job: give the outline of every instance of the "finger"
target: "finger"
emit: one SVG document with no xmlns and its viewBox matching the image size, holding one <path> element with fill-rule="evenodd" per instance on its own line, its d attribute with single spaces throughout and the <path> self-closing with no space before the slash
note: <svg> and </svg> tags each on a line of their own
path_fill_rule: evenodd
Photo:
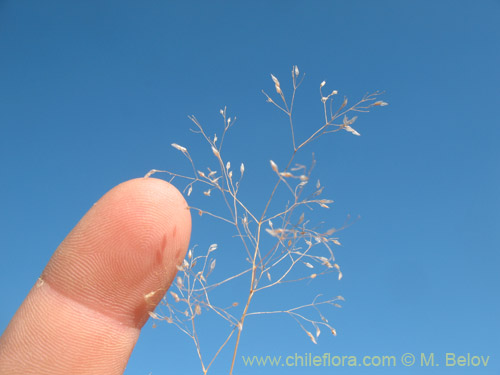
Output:
<svg viewBox="0 0 500 375">
<path fill-rule="evenodd" d="M 148 312 L 153 310 L 168 288 L 176 273 L 176 265 L 181 263 L 188 246 L 191 228 L 191 217 L 185 201 L 182 196 L 173 186 L 162 180 L 150 178 L 130 180 L 112 189 L 95 204 L 70 233 L 57 249 L 37 283 L 32 289 L 0 339 L 0 374 L 121 374 L 139 335 L 140 329 L 148 319 Z"/>
</svg>

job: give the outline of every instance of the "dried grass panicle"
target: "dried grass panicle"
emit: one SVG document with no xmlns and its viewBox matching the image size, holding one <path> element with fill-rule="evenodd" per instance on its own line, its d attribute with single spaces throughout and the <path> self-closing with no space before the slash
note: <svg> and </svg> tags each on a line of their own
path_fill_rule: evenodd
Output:
<svg viewBox="0 0 500 375">
<path fill-rule="evenodd" d="M 337 234 L 351 223 L 348 219 L 341 227 L 326 230 L 314 223 L 314 216 L 308 213 L 315 207 L 329 208 L 333 200 L 321 198 L 324 188 L 318 179 L 315 184 L 310 184 L 315 163 L 314 157 L 310 167 L 295 163 L 296 155 L 302 148 L 327 134 L 343 130 L 359 137 L 359 132 L 352 127 L 357 118 L 354 114 L 367 112 L 373 107 L 387 106 L 386 102 L 379 100 L 379 92 L 368 94 L 349 107 L 347 98 L 337 105 L 334 100 L 338 94 L 338 89 L 332 89 L 329 94 L 322 94 L 327 81 L 320 82 L 320 97 L 323 107 L 324 121 L 318 124 L 308 136 L 301 140 L 297 139 L 294 129 L 293 111 L 296 92 L 305 77 L 294 64 L 292 68 L 292 93 L 286 97 L 277 76 L 270 76 L 280 100 L 275 100 L 263 90 L 266 100 L 286 115 L 290 128 L 291 148 L 287 163 L 280 169 L 274 161 L 270 160 L 270 166 L 276 177 L 263 211 L 258 213 L 252 211 L 238 194 L 245 172 L 245 165 L 240 163 L 238 178 L 234 178 L 231 162 L 224 157 L 223 148 L 226 134 L 235 123 L 236 117 L 229 117 L 227 108 L 220 109 L 223 125 L 219 140 L 216 134 L 210 138 L 196 117 L 188 116 L 194 125 L 193 132 L 199 134 L 207 144 L 209 153 L 218 167 L 215 171 L 208 168 L 198 169 L 187 148 L 173 142 L 172 147 L 182 152 L 189 162 L 192 169 L 192 175 L 180 174 L 168 171 L 152 170 L 145 177 L 161 172 L 170 175 L 170 181 L 185 181 L 184 192 L 187 196 L 203 193 L 209 199 L 219 199 L 226 212 L 222 214 L 196 207 L 189 207 L 195 212 L 231 225 L 234 229 L 234 234 L 241 242 L 242 252 L 231 248 L 231 257 L 240 255 L 247 261 L 245 266 L 222 278 L 217 275 L 228 274 L 228 270 L 220 271 L 216 259 L 218 244 L 212 244 L 204 252 L 196 247 L 191 248 L 178 270 L 176 279 L 157 312 L 151 313 L 152 317 L 175 325 L 193 341 L 199 358 L 203 374 L 207 374 L 223 349 L 232 344 L 232 361 L 229 365 L 229 374 L 233 373 L 238 346 L 247 318 L 273 314 L 279 314 L 291 317 L 306 334 L 313 343 L 317 343 L 322 328 L 326 328 L 335 336 L 336 332 L 322 312 L 330 306 L 339 307 L 343 297 L 324 298 L 319 294 L 311 302 L 274 311 L 252 311 L 254 296 L 280 285 L 303 282 L 304 287 L 319 278 L 333 273 L 342 279 L 342 272 L 334 257 L 333 247 L 342 245 Z M 230 328 L 215 354 L 208 358 L 202 347 L 197 328 L 200 315 L 206 316 L 209 312 L 229 324 Z M 219 306 L 212 297 L 215 289 L 232 284 L 237 280 L 243 280 L 248 288 L 229 295 L 230 302 Z M 271 205 L 281 193 L 280 186 L 284 186 L 289 195 L 288 203 L 281 209 L 273 211 L 276 204 Z M 295 302 L 283 300 L 283 306 Z"/>
</svg>

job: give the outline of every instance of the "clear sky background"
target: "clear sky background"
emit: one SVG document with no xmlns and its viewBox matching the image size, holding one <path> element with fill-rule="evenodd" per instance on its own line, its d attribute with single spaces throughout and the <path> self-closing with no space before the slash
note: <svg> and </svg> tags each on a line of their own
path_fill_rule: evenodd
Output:
<svg viewBox="0 0 500 375">
<path fill-rule="evenodd" d="M 266 102 L 260 90 L 275 91 L 269 73 L 278 76 L 286 93 L 290 93 L 290 69 L 295 63 L 306 76 L 297 96 L 297 125 L 299 138 L 322 121 L 322 108 L 318 91 L 320 81 L 354 100 L 371 91 L 382 90 L 389 105 L 359 117 L 355 127 L 362 135 L 335 134 L 306 149 L 301 160 L 307 163 L 313 150 L 319 163 L 316 172 L 334 206 L 320 217 L 338 227 L 349 214 L 362 217 L 340 235 L 343 246 L 335 251 L 345 277 L 339 282 L 332 278 L 318 279 L 308 287 L 347 298 L 343 308 L 326 312 L 339 336 L 321 335 L 318 345 L 312 344 L 291 318 L 249 319 L 239 352 L 243 355 L 292 355 L 296 353 L 372 356 L 432 352 L 440 359 L 448 352 L 491 356 L 488 368 L 317 368 L 246 368 L 238 361 L 237 374 L 443 374 L 499 374 L 500 366 L 499 244 L 500 240 L 500 129 L 500 0 L 463 1 L 219 1 L 0 1 L 0 287 L 1 295 L 0 328 L 2 332 L 61 240 L 100 196 L 120 182 L 145 175 L 151 168 L 188 171 L 181 153 L 169 146 L 173 142 L 187 146 L 201 167 L 213 155 L 190 130 L 188 115 L 195 114 L 211 134 L 221 130 L 219 109 L 225 106 L 238 120 L 227 140 L 226 155 L 235 165 L 245 161 L 246 179 L 242 195 L 258 211 L 274 180 L 268 159 L 284 164 L 290 145 L 286 119 Z M 191 342 L 168 324 L 160 324 L 155 330 L 148 322 L 129 364 L 126 374 L 199 374 L 199 364 Z M 205 221 L 195 220 L 191 245 L 208 246 L 233 232 L 213 231 Z M 310 300 L 311 292 L 299 286 L 282 291 L 284 308 L 291 303 Z M 243 254 L 241 249 L 220 246 L 217 267 L 231 267 L 234 254 Z"/>
</svg>

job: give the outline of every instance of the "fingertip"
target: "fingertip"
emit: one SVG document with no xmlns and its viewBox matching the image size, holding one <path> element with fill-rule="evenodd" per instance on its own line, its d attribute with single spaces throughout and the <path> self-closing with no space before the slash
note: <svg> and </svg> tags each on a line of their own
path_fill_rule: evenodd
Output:
<svg viewBox="0 0 500 375">
<path fill-rule="evenodd" d="M 188 206 L 180 192 L 172 185 L 162 180 L 154 178 L 140 178 L 127 181 L 117 186 L 104 195 L 89 211 L 62 243 L 50 261 L 42 277 L 53 289 L 76 301 L 99 311 L 131 326 L 141 327 L 148 319 L 148 314 L 162 298 L 177 272 L 176 267 L 183 259 L 188 246 L 191 229 L 191 218 Z"/>
<path fill-rule="evenodd" d="M 184 199 L 178 190 L 163 180 L 151 178 L 142 178 L 125 182 L 112 189 L 95 204 L 69 234 L 57 249 L 39 280 L 18 310 L 0 339 L 0 373 L 19 374 L 121 374 L 139 336 L 140 329 L 164 294 L 177 272 L 176 265 L 181 262 L 188 247 L 191 228 L 190 212 Z"/>
</svg>

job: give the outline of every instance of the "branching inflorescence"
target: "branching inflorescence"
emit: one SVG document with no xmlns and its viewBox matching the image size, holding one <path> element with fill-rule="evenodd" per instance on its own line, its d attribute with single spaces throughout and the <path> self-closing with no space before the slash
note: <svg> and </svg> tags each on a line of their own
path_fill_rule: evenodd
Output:
<svg viewBox="0 0 500 375">
<path fill-rule="evenodd" d="M 309 194 L 309 183 L 315 162 L 308 168 L 293 162 L 297 154 L 305 146 L 326 134 L 345 130 L 357 136 L 361 135 L 352 126 L 358 116 L 348 117 L 357 112 L 367 112 L 374 107 L 388 105 L 379 99 L 380 92 L 365 95 L 362 99 L 349 107 L 347 97 L 335 108 L 334 98 L 338 95 L 337 89 L 324 95 L 325 80 L 320 85 L 320 98 L 323 105 L 324 121 L 305 140 L 299 141 L 294 133 L 293 111 L 296 93 L 303 79 L 297 66 L 293 66 L 291 74 L 293 86 L 291 98 L 286 98 L 276 77 L 271 75 L 278 98 L 274 99 L 263 91 L 267 101 L 285 114 L 289 122 L 292 150 L 287 165 L 281 169 L 271 159 L 270 166 L 277 178 L 263 211 L 259 214 L 253 213 L 238 196 L 245 170 L 243 162 L 235 172 L 228 161 L 223 161 L 222 150 L 225 136 L 236 121 L 227 115 L 226 108 L 220 110 L 224 125 L 221 138 L 208 136 L 201 124 L 194 116 L 188 116 L 195 126 L 194 131 L 202 136 L 208 145 L 218 165 L 218 169 L 202 171 L 197 169 L 187 148 L 174 143 L 173 147 L 183 153 L 192 166 L 192 175 L 182 175 L 168 171 L 152 170 L 145 177 L 160 172 L 169 174 L 171 181 L 180 179 L 185 181 L 184 194 L 190 196 L 195 185 L 203 186 L 203 195 L 219 194 L 227 210 L 226 217 L 197 207 L 190 207 L 193 212 L 210 216 L 234 226 L 235 234 L 240 240 L 248 265 L 221 281 L 209 282 L 215 270 L 217 244 L 213 244 L 202 255 L 197 255 L 194 248 L 189 250 L 186 258 L 178 268 L 178 274 L 170 290 L 162 301 L 161 311 L 151 313 L 152 317 L 175 325 L 194 342 L 203 373 L 207 373 L 223 349 L 233 341 L 233 355 L 229 373 L 233 373 L 238 348 L 246 319 L 257 315 L 282 314 L 294 319 L 312 342 L 316 343 L 323 328 L 336 335 L 335 331 L 321 311 L 326 305 L 338 307 L 343 298 L 339 296 L 324 299 L 319 294 L 310 303 L 281 310 L 265 311 L 251 311 L 253 297 L 265 290 L 283 284 L 310 280 L 334 272 L 342 279 L 340 267 L 335 260 L 333 247 L 341 245 L 337 236 L 344 226 L 323 231 L 313 226 L 306 216 L 305 208 L 319 207 L 328 208 L 333 201 L 321 197 L 323 188 L 318 180 Z M 230 324 L 227 335 L 213 356 L 205 358 L 197 331 L 197 317 L 208 310 Z M 229 306 L 219 307 L 212 302 L 211 294 L 214 289 L 242 278 L 247 282 L 244 305 L 237 309 L 238 303 L 234 302 Z M 270 213 L 270 207 L 281 184 L 289 191 L 291 198 L 281 211 Z"/>
</svg>

